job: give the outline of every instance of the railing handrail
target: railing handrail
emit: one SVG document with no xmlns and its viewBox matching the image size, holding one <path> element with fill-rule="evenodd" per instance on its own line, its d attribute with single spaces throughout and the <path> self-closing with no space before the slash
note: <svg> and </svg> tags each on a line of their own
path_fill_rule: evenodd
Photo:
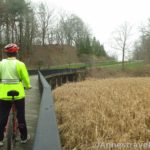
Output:
<svg viewBox="0 0 150 150">
<path fill-rule="evenodd" d="M 38 120 L 36 132 L 35 139 L 33 147 L 33 150 L 61 150 L 61 146 L 59 134 L 57 125 L 56 116 L 54 108 L 54 104 L 50 86 L 47 82 L 43 76 L 40 72 L 38 72 L 41 89 L 39 90 L 43 90 L 41 92 L 41 103 L 40 107 L 39 118 Z"/>
</svg>

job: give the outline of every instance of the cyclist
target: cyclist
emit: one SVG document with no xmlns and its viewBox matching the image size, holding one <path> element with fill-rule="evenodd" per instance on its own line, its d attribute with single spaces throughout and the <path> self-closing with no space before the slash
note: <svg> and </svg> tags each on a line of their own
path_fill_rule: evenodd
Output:
<svg viewBox="0 0 150 150">
<path fill-rule="evenodd" d="M 5 46 L 4 51 L 6 53 L 7 57 L 6 59 L 2 59 L 2 61 L 0 61 L 0 81 L 1 79 L 0 88 L 0 146 L 3 146 L 4 142 L 3 144 L 5 126 L 6 126 L 10 110 L 12 105 L 11 100 L 11 96 L 7 96 L 7 92 L 11 90 L 15 90 L 19 92 L 19 95 L 15 97 L 15 101 L 14 103 L 16 108 L 17 114 L 18 126 L 20 133 L 21 143 L 26 143 L 30 138 L 30 137 L 27 132 L 26 122 L 25 117 L 25 93 L 24 88 L 29 89 L 31 88 L 29 76 L 25 65 L 24 63 L 20 61 L 16 58 L 19 50 L 19 47 L 15 44 L 12 43 Z"/>
</svg>

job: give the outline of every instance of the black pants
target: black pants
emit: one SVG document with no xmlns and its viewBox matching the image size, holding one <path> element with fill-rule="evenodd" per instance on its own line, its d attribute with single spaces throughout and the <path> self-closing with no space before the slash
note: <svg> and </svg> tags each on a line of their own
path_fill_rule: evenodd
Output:
<svg viewBox="0 0 150 150">
<path fill-rule="evenodd" d="M 22 140 L 25 140 L 27 137 L 27 130 L 25 118 L 25 100 L 24 98 L 20 100 L 17 100 L 14 102 L 17 113 L 18 127 L 20 132 L 20 136 Z M 5 126 L 6 126 L 9 114 L 12 104 L 12 103 L 13 102 L 9 101 L 0 100 L 0 141 L 3 140 L 4 136 L 4 134 Z"/>
</svg>

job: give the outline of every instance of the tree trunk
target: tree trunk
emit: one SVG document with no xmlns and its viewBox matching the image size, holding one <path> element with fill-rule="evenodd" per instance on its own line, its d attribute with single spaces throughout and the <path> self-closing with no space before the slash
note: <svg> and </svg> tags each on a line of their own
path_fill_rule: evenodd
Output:
<svg viewBox="0 0 150 150">
<path fill-rule="evenodd" d="M 24 50 L 23 49 L 23 40 L 22 42 L 23 36 L 23 26 L 22 17 L 20 17 L 20 22 L 19 26 L 20 30 L 20 35 L 19 39 L 20 49 Z"/>
<path fill-rule="evenodd" d="M 125 68 L 125 48 L 123 48 L 122 57 L 122 70 L 126 69 Z"/>
<path fill-rule="evenodd" d="M 9 22 L 7 17 L 6 26 L 6 42 L 9 43 L 10 43 L 9 32 Z"/>
</svg>

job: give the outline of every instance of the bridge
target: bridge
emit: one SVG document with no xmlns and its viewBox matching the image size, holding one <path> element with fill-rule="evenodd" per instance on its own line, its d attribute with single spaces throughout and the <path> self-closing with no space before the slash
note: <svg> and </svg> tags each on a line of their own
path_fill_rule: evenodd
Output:
<svg viewBox="0 0 150 150">
<path fill-rule="evenodd" d="M 66 82 L 77 81 L 81 79 L 85 74 L 85 72 L 80 70 L 55 70 L 51 71 L 45 70 L 47 71 L 36 72 L 38 71 L 31 71 L 30 73 L 30 77 L 32 88 L 31 90 L 26 91 L 26 108 L 25 106 L 26 114 L 26 118 L 28 131 L 31 137 L 30 141 L 29 141 L 25 144 L 21 144 L 20 141 L 16 142 L 15 150 L 61 150 L 61 144 L 58 130 L 57 125 L 56 116 L 54 108 L 54 104 L 52 95 L 51 90 L 58 86 L 62 85 Z M 6 144 L 4 147 L 0 148 L 0 150 L 6 150 Z M 45 76 L 42 75 L 44 74 Z"/>
</svg>

